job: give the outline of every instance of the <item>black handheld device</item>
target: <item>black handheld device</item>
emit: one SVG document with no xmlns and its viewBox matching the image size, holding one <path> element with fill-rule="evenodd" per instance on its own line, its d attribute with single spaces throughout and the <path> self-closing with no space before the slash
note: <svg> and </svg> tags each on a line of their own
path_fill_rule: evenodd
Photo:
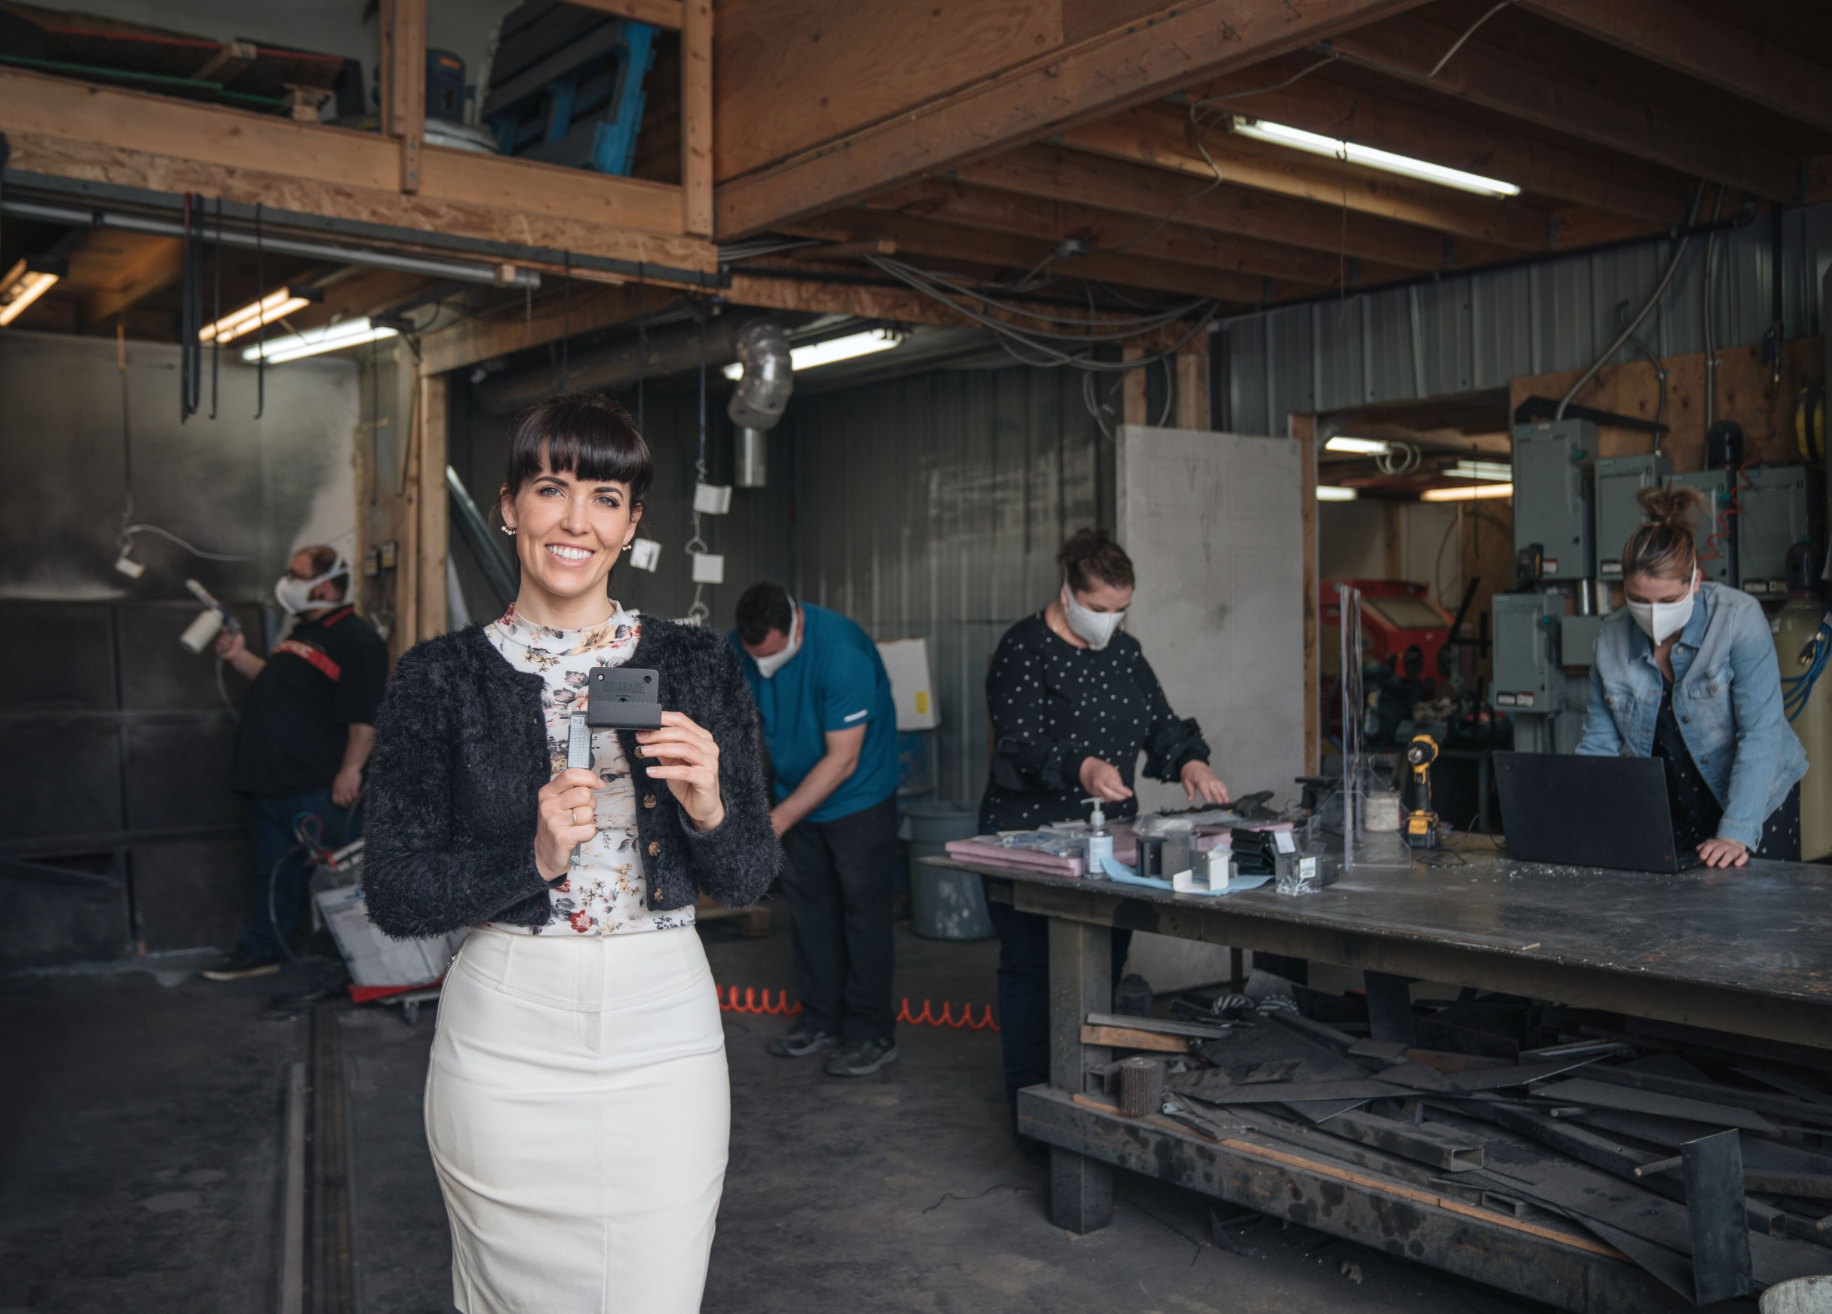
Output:
<svg viewBox="0 0 1832 1314">
<path fill-rule="evenodd" d="M 657 672 L 651 669 L 601 666 L 592 669 L 589 676 L 586 724 L 592 728 L 657 729 L 661 726 L 660 684 Z"/>
</svg>

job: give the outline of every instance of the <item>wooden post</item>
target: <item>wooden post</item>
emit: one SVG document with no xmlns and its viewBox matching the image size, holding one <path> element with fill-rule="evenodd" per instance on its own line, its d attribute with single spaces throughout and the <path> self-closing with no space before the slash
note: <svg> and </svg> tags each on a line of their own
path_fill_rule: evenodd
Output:
<svg viewBox="0 0 1832 1314">
<path fill-rule="evenodd" d="M 1083 1046 L 1080 1028 L 1089 1013 L 1111 1009 L 1111 928 L 1052 916 L 1049 922 L 1050 1049 L 1050 1086 L 1071 1096 L 1085 1093 L 1087 1068 L 1107 1061 L 1111 1052 L 1106 1046 Z M 1106 1227 L 1112 1218 L 1112 1168 L 1105 1163 L 1056 1146 L 1051 1149 L 1051 1217 L 1055 1225 L 1079 1235 Z"/>
<path fill-rule="evenodd" d="M 1176 424 L 1179 428 L 1193 430 L 1210 430 L 1209 361 L 1211 335 L 1204 329 L 1179 347 L 1176 358 Z"/>
<path fill-rule="evenodd" d="M 1149 425 L 1148 404 L 1147 372 L 1151 366 L 1131 369 L 1122 375 L 1122 423 L 1132 425 Z M 1136 345 L 1123 348 L 1122 358 L 1129 362 L 1140 360 L 1145 353 L 1145 348 Z"/>
<path fill-rule="evenodd" d="M 712 70 L 713 46 L 713 13 L 711 0 L 684 0 L 682 11 L 681 53 L 682 63 L 681 121 L 683 230 L 690 235 L 710 237 L 714 230 L 713 167 L 713 93 Z"/>
<path fill-rule="evenodd" d="M 447 376 L 429 375 L 419 377 L 415 408 L 419 458 L 418 497 L 418 529 L 415 564 L 418 574 L 416 636 L 421 640 L 443 633 L 449 628 L 447 576 L 449 501 L 445 476 L 447 465 Z"/>
<path fill-rule="evenodd" d="M 1317 488 L 1317 461 L 1314 414 L 1292 414 L 1288 420 L 1289 436 L 1303 445 L 1300 460 L 1301 533 L 1303 544 L 1302 586 L 1305 706 L 1304 711 L 1304 757 L 1306 773 L 1314 774 L 1320 770 L 1321 722 L 1319 591 Z"/>
<path fill-rule="evenodd" d="M 410 194 L 420 189 L 420 156 L 425 124 L 426 20 L 425 0 L 382 0 L 382 55 L 381 115 L 384 134 L 401 139 L 400 189 Z"/>
<path fill-rule="evenodd" d="M 420 613 L 419 596 L 422 573 L 419 566 L 421 523 L 421 403 L 417 388 L 407 388 L 408 412 L 404 417 L 398 410 L 391 418 L 397 423 L 405 422 L 403 475 L 400 490 L 399 538 L 395 576 L 393 651 L 397 657 L 418 642 Z M 407 361 L 398 359 L 396 369 L 404 369 Z"/>
</svg>

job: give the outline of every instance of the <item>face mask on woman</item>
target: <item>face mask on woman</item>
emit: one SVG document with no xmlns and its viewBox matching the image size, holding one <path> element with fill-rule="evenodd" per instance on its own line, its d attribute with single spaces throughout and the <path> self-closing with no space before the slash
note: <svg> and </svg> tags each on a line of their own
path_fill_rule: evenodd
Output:
<svg viewBox="0 0 1832 1314">
<path fill-rule="evenodd" d="M 1123 621 L 1126 614 L 1125 610 L 1114 612 L 1092 612 L 1078 602 L 1066 579 L 1062 589 L 1062 597 L 1067 623 L 1071 631 L 1086 641 L 1092 651 L 1099 651 L 1105 648 Z"/>
<path fill-rule="evenodd" d="M 789 601 L 792 614 L 791 629 L 785 646 L 777 653 L 767 656 L 753 658 L 762 677 L 768 680 L 799 652 L 801 644 L 800 610 L 791 597 Z"/>
<path fill-rule="evenodd" d="M 330 567 L 323 573 L 311 579 L 300 579 L 289 573 L 282 576 L 276 584 L 275 595 L 279 605 L 289 613 L 295 615 L 312 608 L 330 604 L 313 601 L 309 595 L 314 588 L 327 581 L 348 574 L 350 567 L 340 554 Z"/>
<path fill-rule="evenodd" d="M 1628 601 L 1626 605 L 1631 617 L 1656 645 L 1683 629 L 1688 622 L 1693 612 L 1699 575 L 1696 569 L 1686 596 L 1677 601 L 1643 603 Z"/>
</svg>

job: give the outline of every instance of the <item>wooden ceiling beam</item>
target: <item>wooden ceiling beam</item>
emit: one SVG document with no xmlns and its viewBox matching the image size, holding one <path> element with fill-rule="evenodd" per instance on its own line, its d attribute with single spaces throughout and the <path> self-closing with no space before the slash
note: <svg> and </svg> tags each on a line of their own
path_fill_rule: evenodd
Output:
<svg viewBox="0 0 1832 1314">
<path fill-rule="evenodd" d="M 718 234 L 724 241 L 746 236 L 842 205 L 923 174 L 934 174 L 1039 138 L 1053 131 L 1159 97 L 1195 81 L 1314 44 L 1343 29 L 1399 13 L 1420 0 L 1286 0 L 1278 7 L 1247 0 L 1193 0 L 1074 44 L 1050 50 L 1012 68 L 721 185 L 717 190 Z"/>
<path fill-rule="evenodd" d="M 1527 192 L 1581 206 L 1664 223 L 1682 222 L 1687 211 L 1686 179 L 1664 170 L 1596 155 L 1521 133 L 1327 79 L 1319 73 L 1278 91 L 1263 90 L 1290 75 L 1283 67 L 1264 66 L 1212 80 L 1189 93 L 1208 111 L 1229 112 L 1262 119 L 1510 182 Z"/>
<path fill-rule="evenodd" d="M 1521 7 L 1592 38 L 1822 130 L 1832 131 L 1832 69 L 1678 0 L 1519 0 Z"/>
<path fill-rule="evenodd" d="M 1463 194 L 1358 166 L 1335 163 L 1317 157 L 1245 141 L 1217 126 L 1201 138 L 1201 145 L 1229 183 L 1433 229 L 1458 239 L 1490 243 L 1520 252 L 1548 249 L 1548 215 L 1530 207 Z M 1115 117 L 1066 130 L 1053 138 L 1051 143 L 1110 158 L 1138 162 L 1213 181 L 1216 172 L 1197 147 L 1188 119 L 1150 109 L 1134 109 Z"/>
<path fill-rule="evenodd" d="M 86 284 L 78 304 L 78 330 L 88 332 L 102 327 L 131 308 L 177 281 L 182 270 L 183 242 L 178 238 L 91 228 L 70 257 L 71 281 Z"/>
<path fill-rule="evenodd" d="M 1786 153 L 1699 120 L 1693 120 L 1598 84 L 1561 75 L 1557 70 L 1520 59 L 1473 39 L 1433 77 L 1429 73 L 1458 34 L 1418 18 L 1405 15 L 1331 37 L 1331 47 L 1353 63 L 1693 177 L 1700 177 L 1771 200 L 1790 200 L 1801 191 L 1797 162 Z"/>
<path fill-rule="evenodd" d="M 618 324 L 661 310 L 679 294 L 651 284 L 628 284 L 620 286 L 573 286 L 569 303 L 559 287 L 544 288 L 529 306 L 519 294 L 444 329 L 423 335 L 419 340 L 422 374 L 438 374 L 561 339 L 564 332 L 575 336 Z"/>
</svg>

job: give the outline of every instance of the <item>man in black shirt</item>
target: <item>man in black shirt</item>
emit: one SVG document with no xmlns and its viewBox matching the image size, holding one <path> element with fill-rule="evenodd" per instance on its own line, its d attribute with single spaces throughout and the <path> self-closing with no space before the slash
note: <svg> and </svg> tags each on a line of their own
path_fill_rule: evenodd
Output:
<svg viewBox="0 0 1832 1314">
<path fill-rule="evenodd" d="M 210 980 L 231 980 L 275 972 L 304 895 L 305 855 L 288 852 L 296 845 L 295 828 L 303 816 L 317 816 L 322 843 L 335 848 L 361 835 L 360 816 L 353 813 L 374 739 L 374 723 L 387 679 L 387 653 L 383 641 L 347 601 L 350 569 L 336 550 L 321 546 L 300 549 L 275 589 L 280 603 L 299 620 L 265 660 L 249 651 L 241 634 L 220 636 L 216 651 L 253 685 L 240 724 L 235 766 L 235 788 L 245 796 L 255 840 L 257 887 L 248 929 L 220 967 L 202 974 Z"/>
</svg>

